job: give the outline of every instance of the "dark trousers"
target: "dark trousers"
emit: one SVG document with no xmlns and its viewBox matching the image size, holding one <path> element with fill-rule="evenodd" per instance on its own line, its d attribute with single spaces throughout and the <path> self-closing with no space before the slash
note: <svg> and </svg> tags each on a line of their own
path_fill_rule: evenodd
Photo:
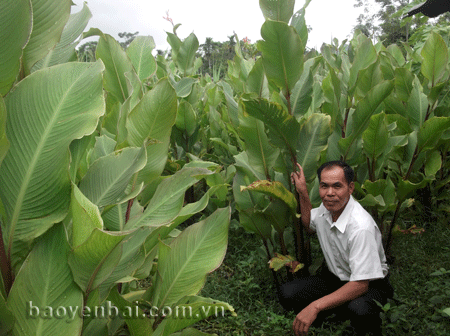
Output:
<svg viewBox="0 0 450 336">
<path fill-rule="evenodd" d="M 322 323 L 325 317 L 334 313 L 343 320 L 350 320 L 356 335 L 365 335 L 368 333 L 372 335 L 381 335 L 381 328 L 380 307 L 376 304 L 375 300 L 382 304 L 386 304 L 388 298 L 392 298 L 393 294 L 393 290 L 388 278 L 370 281 L 368 292 L 361 296 L 341 306 L 319 313 L 318 317 L 313 325 L 318 326 Z M 342 281 L 325 268 L 318 275 L 299 278 L 284 284 L 280 287 L 279 294 L 280 303 L 287 310 L 292 310 L 297 313 L 314 301 L 333 292 L 344 285 L 347 281 Z"/>
</svg>

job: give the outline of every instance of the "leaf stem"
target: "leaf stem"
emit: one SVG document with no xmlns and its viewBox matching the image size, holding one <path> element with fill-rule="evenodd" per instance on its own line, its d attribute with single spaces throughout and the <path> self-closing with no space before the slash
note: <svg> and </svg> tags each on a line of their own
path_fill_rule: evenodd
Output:
<svg viewBox="0 0 450 336">
<path fill-rule="evenodd" d="M 11 267 L 11 263 L 7 256 L 4 244 L 4 240 L 3 239 L 1 225 L 0 227 L 0 267 L 1 273 L 3 280 L 4 285 L 6 294 L 8 294 L 12 286 L 13 278 Z"/>
</svg>

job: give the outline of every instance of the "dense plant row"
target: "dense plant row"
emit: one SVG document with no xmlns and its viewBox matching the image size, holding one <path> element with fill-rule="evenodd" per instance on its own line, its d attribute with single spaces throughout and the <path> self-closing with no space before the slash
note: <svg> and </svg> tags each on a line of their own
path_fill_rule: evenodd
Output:
<svg viewBox="0 0 450 336">
<path fill-rule="evenodd" d="M 304 53 L 308 32 L 304 18 L 305 8 L 293 14 L 295 0 L 259 1 L 266 20 L 261 29 L 262 41 L 257 42 L 258 57 L 244 57 L 239 41 L 223 81 L 197 74 L 203 62 L 196 56 L 200 45 L 194 33 L 182 40 L 175 32 L 168 34 L 172 57 L 153 56 L 154 43 L 152 37 L 137 36 L 125 51 L 114 38 L 93 28 L 82 37 L 99 36 L 95 63 L 77 63 L 75 48 L 91 14 L 86 6 L 79 13 L 70 15 L 71 0 L 22 0 L 0 4 L 0 29 L 7 32 L 2 39 L 0 78 L 0 190 L 1 238 L 0 331 L 16 335 L 79 334 L 114 335 L 126 329 L 133 335 L 203 335 L 188 326 L 217 312 L 218 308 L 235 312 L 229 304 L 198 296 L 207 275 L 221 264 L 226 250 L 230 220 L 261 237 L 269 259 L 278 251 L 285 255 L 295 252 L 297 260 L 309 265 L 308 241 L 299 225 L 296 199 L 288 179 L 298 161 L 304 168 L 314 202 L 318 204 L 315 170 L 324 160 L 343 159 L 356 168 L 358 199 L 371 210 L 384 232 L 387 252 L 403 208 L 411 206 L 417 190 L 426 188 L 425 198 L 438 204 L 448 181 L 449 91 L 448 47 L 439 34 L 431 32 L 421 48 L 375 45 L 361 33 L 343 44 L 324 45 L 320 52 Z M 166 313 L 182 307 L 192 313 L 183 319 Z M 100 318 L 91 313 L 101 308 L 122 314 Z M 137 280 L 149 278 L 149 288 L 136 288 Z M 176 230 L 183 222 L 184 231 Z"/>
</svg>

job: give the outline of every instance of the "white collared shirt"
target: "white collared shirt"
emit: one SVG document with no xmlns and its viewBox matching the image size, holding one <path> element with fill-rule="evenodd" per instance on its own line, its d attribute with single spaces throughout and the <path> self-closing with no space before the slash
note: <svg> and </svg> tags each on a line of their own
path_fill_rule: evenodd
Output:
<svg viewBox="0 0 450 336">
<path fill-rule="evenodd" d="M 311 211 L 311 219 L 310 228 L 317 232 L 318 238 L 329 270 L 343 281 L 373 280 L 383 278 L 387 275 L 388 271 L 385 254 L 383 249 L 380 230 L 369 213 L 351 196 L 344 210 L 339 217 L 337 221 L 333 223 L 331 213 L 327 210 L 323 204 Z"/>
</svg>

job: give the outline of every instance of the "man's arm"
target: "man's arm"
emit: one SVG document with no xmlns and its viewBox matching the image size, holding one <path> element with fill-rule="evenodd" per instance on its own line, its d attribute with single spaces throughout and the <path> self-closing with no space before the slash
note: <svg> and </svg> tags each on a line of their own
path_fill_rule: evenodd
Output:
<svg viewBox="0 0 450 336">
<path fill-rule="evenodd" d="M 295 187 L 299 195 L 299 201 L 301 214 L 301 218 L 302 224 L 305 229 L 307 233 L 313 233 L 314 231 L 310 229 L 311 212 L 312 208 L 307 188 L 306 183 L 305 177 L 301 165 L 297 163 L 298 168 L 299 170 L 291 174 L 291 180 Z"/>
<path fill-rule="evenodd" d="M 313 302 L 301 311 L 296 317 L 293 324 L 294 332 L 296 336 L 302 335 L 306 335 L 310 326 L 316 318 L 319 312 L 336 307 L 357 298 L 366 293 L 369 287 L 369 280 L 363 280 L 359 281 L 352 281 L 348 282 L 337 290 Z"/>
</svg>

